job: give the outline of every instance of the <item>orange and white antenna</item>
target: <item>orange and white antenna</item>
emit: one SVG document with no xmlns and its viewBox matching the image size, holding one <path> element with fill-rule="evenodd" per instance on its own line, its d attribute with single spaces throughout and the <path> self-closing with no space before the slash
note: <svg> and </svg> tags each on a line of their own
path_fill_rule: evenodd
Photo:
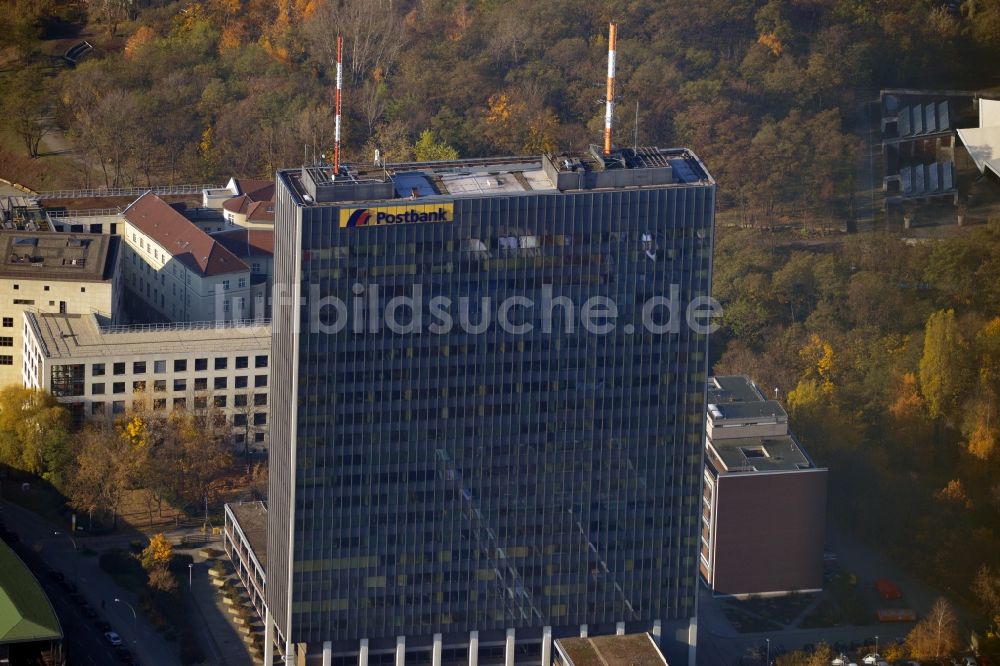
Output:
<svg viewBox="0 0 1000 666">
<path fill-rule="evenodd" d="M 339 175 L 340 159 L 341 137 L 342 85 L 343 78 L 342 57 L 342 37 L 338 34 L 337 39 L 336 85 L 335 102 L 335 137 L 333 175 L 334 179 Z"/>
<path fill-rule="evenodd" d="M 604 147 L 603 154 L 608 157 L 612 151 L 612 129 L 614 106 L 615 75 L 616 73 L 616 45 L 617 25 L 613 21 L 609 26 L 608 69 L 604 135 Z"/>
</svg>

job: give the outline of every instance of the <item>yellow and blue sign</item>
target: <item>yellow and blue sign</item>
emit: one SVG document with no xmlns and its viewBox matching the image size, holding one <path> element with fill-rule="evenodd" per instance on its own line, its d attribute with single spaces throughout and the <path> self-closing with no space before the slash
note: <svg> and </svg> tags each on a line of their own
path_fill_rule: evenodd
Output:
<svg viewBox="0 0 1000 666">
<path fill-rule="evenodd" d="M 451 222 L 454 218 L 454 203 L 438 203 L 354 209 L 342 208 L 339 212 L 339 224 L 340 228 L 413 223 L 442 222 Z"/>
</svg>

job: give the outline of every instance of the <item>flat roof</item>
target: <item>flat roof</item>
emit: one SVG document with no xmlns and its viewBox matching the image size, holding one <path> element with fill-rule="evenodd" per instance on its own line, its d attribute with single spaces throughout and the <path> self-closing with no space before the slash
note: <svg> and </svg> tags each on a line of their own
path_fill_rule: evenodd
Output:
<svg viewBox="0 0 1000 666">
<path fill-rule="evenodd" d="M 754 402 L 734 402 L 718 404 L 709 402 L 709 413 L 713 421 L 724 420 L 738 420 L 767 418 L 778 420 L 787 420 L 787 414 L 783 407 L 778 402 L 771 400 Z"/>
<path fill-rule="evenodd" d="M 754 437 L 713 440 L 707 441 L 708 457 L 719 474 L 776 471 L 790 471 L 816 468 L 816 466 L 792 435 L 762 438 Z"/>
<path fill-rule="evenodd" d="M 119 239 L 108 235 L 54 232 L 2 231 L 0 235 L 0 277 L 14 279 L 58 280 L 88 282 L 111 281 L 118 250 Z"/>
<path fill-rule="evenodd" d="M 77 359 L 106 358 L 122 356 L 151 356 L 160 354 L 210 352 L 235 352 L 242 351 L 259 353 L 269 351 L 271 329 L 269 323 L 263 322 L 259 325 L 217 324 L 213 322 L 102 328 L 93 314 L 31 313 L 25 314 L 29 325 L 42 346 L 42 352 L 48 359 Z"/>
<path fill-rule="evenodd" d="M 650 636 L 645 633 L 589 637 L 583 638 L 560 638 L 555 641 L 558 654 L 571 666 L 666 666 L 667 662 Z"/>
<path fill-rule="evenodd" d="M 262 501 L 231 503 L 226 505 L 235 518 L 258 562 L 262 567 L 266 567 L 267 557 L 267 507 Z"/>
<path fill-rule="evenodd" d="M 708 396 L 707 402 L 718 405 L 736 402 L 757 402 L 765 400 L 763 394 L 753 381 L 746 375 L 732 375 L 730 376 L 714 376 L 709 378 L 707 386 Z"/>
<path fill-rule="evenodd" d="M 540 155 L 481 158 L 436 162 L 411 162 L 380 165 L 366 164 L 342 165 L 340 173 L 335 179 L 330 166 L 313 166 L 278 171 L 278 175 L 297 197 L 299 205 L 342 205 L 348 202 L 399 202 L 417 199 L 430 203 L 441 200 L 575 191 L 703 185 L 714 185 L 714 181 L 698 157 L 686 148 L 662 148 L 647 147 L 618 149 L 610 156 L 603 156 L 593 148 L 589 151 Z"/>
<path fill-rule="evenodd" d="M 0 644 L 54 640 L 62 639 L 61 626 L 49 600 L 40 584 L 25 564 L 7 544 L 0 540 Z"/>
</svg>

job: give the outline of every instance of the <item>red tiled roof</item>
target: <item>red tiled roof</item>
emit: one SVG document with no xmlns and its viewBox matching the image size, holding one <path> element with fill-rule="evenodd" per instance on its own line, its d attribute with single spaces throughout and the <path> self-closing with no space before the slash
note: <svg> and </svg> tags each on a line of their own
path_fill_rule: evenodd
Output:
<svg viewBox="0 0 1000 666">
<path fill-rule="evenodd" d="M 256 256 L 273 256 L 274 244 L 274 234 L 273 230 L 241 229 L 232 229 L 212 234 L 212 237 L 238 257 L 245 258 Z"/>
<path fill-rule="evenodd" d="M 275 185 L 274 181 L 243 179 L 234 179 L 238 192 L 242 195 L 246 195 L 253 201 L 263 201 L 274 200 Z"/>
<path fill-rule="evenodd" d="M 249 271 L 249 267 L 231 251 L 204 232 L 152 192 L 147 192 L 126 208 L 123 214 L 126 219 L 143 233 L 153 239 L 175 258 L 203 276 L 214 276 L 228 273 Z"/>
</svg>

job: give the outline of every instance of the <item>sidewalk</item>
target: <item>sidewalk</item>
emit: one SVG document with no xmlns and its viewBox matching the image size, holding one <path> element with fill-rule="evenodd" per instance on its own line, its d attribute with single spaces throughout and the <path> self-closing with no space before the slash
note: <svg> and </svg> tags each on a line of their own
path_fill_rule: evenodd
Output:
<svg viewBox="0 0 1000 666">
<path fill-rule="evenodd" d="M 191 592 L 190 599 L 193 612 L 198 621 L 196 624 L 202 644 L 206 647 L 205 664 L 224 666 L 248 666 L 253 663 L 250 654 L 228 613 L 220 595 L 209 579 L 208 572 L 209 564 L 197 549 L 182 551 L 191 555 L 195 561 L 191 583 Z M 186 580 L 181 583 L 188 584 Z"/>
<path fill-rule="evenodd" d="M 168 642 L 152 628 L 139 611 L 136 596 L 119 587 L 99 566 L 97 556 L 79 554 L 67 536 L 53 534 L 61 529 L 18 505 L 2 501 L 3 512 L 7 526 L 18 534 L 23 542 L 30 545 L 52 568 L 63 572 L 67 579 L 73 581 L 92 606 L 100 612 L 119 634 L 135 656 L 138 663 L 144 666 L 176 666 L 179 662 L 178 646 Z M 87 548 L 91 545 L 86 537 L 75 537 L 77 548 Z M 125 603 L 137 610 L 135 616 Z M 121 599 L 123 603 L 115 603 L 115 597 Z"/>
</svg>

